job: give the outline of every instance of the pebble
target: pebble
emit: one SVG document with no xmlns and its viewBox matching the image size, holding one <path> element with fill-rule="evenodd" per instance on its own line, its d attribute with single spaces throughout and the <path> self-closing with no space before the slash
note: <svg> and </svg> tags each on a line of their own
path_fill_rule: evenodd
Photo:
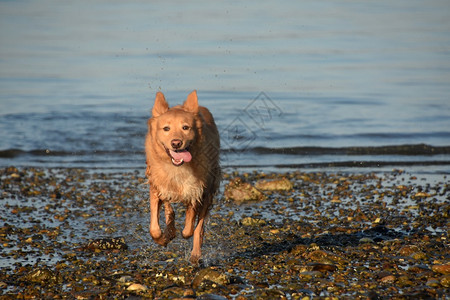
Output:
<svg viewBox="0 0 450 300">
<path fill-rule="evenodd" d="M 380 279 L 380 282 L 385 283 L 393 283 L 396 279 L 394 275 L 390 275 L 386 276 Z"/>
<path fill-rule="evenodd" d="M 450 274 L 450 264 L 433 264 L 431 268 L 433 272 L 444 274 Z"/>
<path fill-rule="evenodd" d="M 450 275 L 446 275 L 442 277 L 440 281 L 440 284 L 445 287 L 448 288 L 450 287 Z"/>
<path fill-rule="evenodd" d="M 426 285 L 431 287 L 435 288 L 440 286 L 440 283 L 438 279 L 434 278 L 429 278 L 426 283 Z"/>
<path fill-rule="evenodd" d="M 318 271 L 304 271 L 299 274 L 299 277 L 301 281 L 310 281 L 318 277 L 322 277 L 322 272 Z"/>
<path fill-rule="evenodd" d="M 418 246 L 414 245 L 404 245 L 406 246 L 402 246 L 399 251 L 399 254 L 403 256 L 409 256 L 416 252 L 419 252 L 419 250 Z"/>
<path fill-rule="evenodd" d="M 362 238 L 358 241 L 361 243 L 369 243 L 373 244 L 374 242 L 374 240 L 370 238 L 365 237 L 363 238 Z"/>
<path fill-rule="evenodd" d="M 314 263 L 313 263 L 308 265 L 311 266 L 313 271 L 318 271 L 323 273 L 332 272 L 336 271 L 337 270 L 337 266 L 333 264 Z"/>
<path fill-rule="evenodd" d="M 130 285 L 127 288 L 128 291 L 135 291 L 140 292 L 147 291 L 148 289 L 147 287 L 141 284 L 137 283 L 134 283 Z"/>
<path fill-rule="evenodd" d="M 194 290 L 193 289 L 179 286 L 171 286 L 164 289 L 159 293 L 158 298 L 161 299 L 176 299 L 191 298 L 195 298 L 196 294 Z"/>
<path fill-rule="evenodd" d="M 133 281 L 133 278 L 131 276 L 127 275 L 123 276 L 121 276 L 118 280 L 118 282 L 123 283 L 129 283 Z"/>
<path fill-rule="evenodd" d="M 413 286 L 414 284 L 414 283 L 409 276 L 405 275 L 403 275 L 399 277 L 398 276 L 397 283 L 399 287 L 404 287 Z"/>
<path fill-rule="evenodd" d="M 410 255 L 410 257 L 411 257 L 416 260 L 425 260 L 427 258 L 427 254 L 421 251 L 417 251 L 419 252 L 415 252 Z"/>
</svg>

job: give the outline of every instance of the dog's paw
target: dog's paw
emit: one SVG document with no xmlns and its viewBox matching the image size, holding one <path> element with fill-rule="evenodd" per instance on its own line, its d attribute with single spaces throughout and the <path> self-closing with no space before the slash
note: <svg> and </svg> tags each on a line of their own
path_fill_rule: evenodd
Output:
<svg viewBox="0 0 450 300">
<path fill-rule="evenodd" d="M 160 228 L 154 229 L 150 228 L 150 234 L 151 236 L 155 241 L 161 239 L 162 237 L 162 232 Z"/>
<path fill-rule="evenodd" d="M 192 236 L 194 232 L 194 230 L 192 229 L 187 229 L 185 228 L 182 232 L 182 234 L 183 238 L 187 239 L 191 237 L 192 237 Z"/>
<path fill-rule="evenodd" d="M 174 230 L 167 230 L 165 231 L 163 236 L 166 241 L 166 245 L 172 240 L 176 237 L 176 231 Z"/>
<path fill-rule="evenodd" d="M 169 242 L 163 235 L 162 237 L 158 238 L 153 238 L 154 242 L 164 247 L 166 247 Z"/>
<path fill-rule="evenodd" d="M 190 263 L 194 266 L 198 266 L 200 263 L 201 255 L 191 254 L 191 256 L 189 260 Z"/>
</svg>

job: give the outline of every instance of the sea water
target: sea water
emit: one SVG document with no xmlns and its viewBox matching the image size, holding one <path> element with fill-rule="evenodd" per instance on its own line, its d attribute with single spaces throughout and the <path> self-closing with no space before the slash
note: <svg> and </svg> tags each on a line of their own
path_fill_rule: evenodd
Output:
<svg viewBox="0 0 450 300">
<path fill-rule="evenodd" d="M 450 4 L 447 0 L 417 1 L 277 1 L 226 2 L 184 1 L 84 1 L 66 2 L 46 1 L 0 1 L 0 165 L 64 167 L 145 169 L 144 140 L 156 91 L 163 91 L 170 105 L 181 104 L 192 90 L 197 89 L 200 104 L 209 108 L 215 117 L 221 136 L 221 162 L 224 167 L 259 168 L 390 167 L 415 167 L 433 172 L 450 173 Z"/>
</svg>

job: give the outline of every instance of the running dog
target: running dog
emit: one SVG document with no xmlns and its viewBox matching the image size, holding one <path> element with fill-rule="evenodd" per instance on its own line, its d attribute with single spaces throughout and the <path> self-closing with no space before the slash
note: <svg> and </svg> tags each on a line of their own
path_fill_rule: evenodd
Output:
<svg viewBox="0 0 450 300">
<path fill-rule="evenodd" d="M 183 104 L 169 108 L 163 93 L 159 92 L 156 95 L 151 117 L 148 121 L 148 131 L 145 141 L 146 160 L 147 166 L 146 174 L 150 188 L 150 233 L 154 241 L 164 247 L 176 236 L 175 221 L 175 215 L 171 203 L 183 203 L 186 207 L 185 225 L 181 235 L 185 238 L 193 237 L 193 247 L 190 259 L 191 264 L 197 264 L 201 256 L 201 249 L 204 233 L 205 219 L 212 204 L 213 198 L 219 186 L 221 175 L 219 160 L 220 141 L 219 134 L 212 115 L 208 109 L 198 105 L 197 91 L 193 90 Z M 162 231 L 159 224 L 160 209 L 164 205 L 166 228 Z"/>
</svg>

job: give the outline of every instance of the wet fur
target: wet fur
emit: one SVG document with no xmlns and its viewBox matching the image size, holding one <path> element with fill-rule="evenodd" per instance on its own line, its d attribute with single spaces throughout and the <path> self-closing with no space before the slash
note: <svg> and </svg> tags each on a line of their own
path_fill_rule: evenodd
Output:
<svg viewBox="0 0 450 300">
<path fill-rule="evenodd" d="M 146 173 L 150 187 L 150 206 L 151 212 L 150 233 L 155 242 L 165 247 L 176 235 L 174 213 L 170 203 L 183 203 L 186 207 L 186 217 L 184 229 L 182 233 L 183 237 L 188 238 L 194 235 L 194 241 L 190 261 L 195 264 L 201 256 L 201 246 L 203 239 L 205 220 L 220 182 L 219 152 L 220 142 L 218 131 L 213 118 L 209 110 L 198 105 L 197 95 L 195 90 L 188 97 L 184 104 L 170 108 L 161 92 L 157 93 L 152 111 L 152 117 L 148 122 L 148 131 L 145 143 L 147 169 Z M 192 160 L 177 166 L 172 163 L 171 156 L 167 153 L 167 149 L 171 149 L 171 143 L 174 139 L 182 142 L 182 148 L 188 148 L 192 156 Z M 159 213 L 163 204 L 165 208 L 166 227 L 163 233 L 159 226 Z M 190 130 L 184 130 L 182 126 L 188 126 Z M 170 131 L 165 131 L 163 127 L 169 127 Z M 197 218 L 197 225 L 194 224 Z"/>
</svg>

